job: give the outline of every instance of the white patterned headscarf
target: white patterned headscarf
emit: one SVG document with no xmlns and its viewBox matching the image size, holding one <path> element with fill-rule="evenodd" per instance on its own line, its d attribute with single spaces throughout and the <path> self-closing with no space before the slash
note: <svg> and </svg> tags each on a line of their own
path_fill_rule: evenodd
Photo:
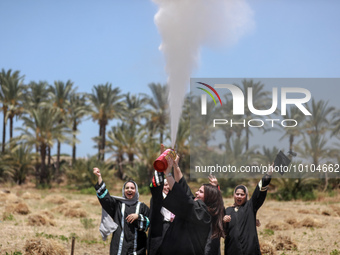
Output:
<svg viewBox="0 0 340 255">
<path fill-rule="evenodd" d="M 130 180 L 125 182 L 122 188 L 122 197 L 115 196 L 111 196 L 114 198 L 128 205 L 133 205 L 137 203 L 139 198 L 138 186 L 134 181 Z M 136 192 L 135 193 L 134 197 L 131 199 L 127 199 L 125 195 L 125 187 L 128 182 L 129 184 L 129 182 L 133 183 L 135 187 Z"/>
</svg>

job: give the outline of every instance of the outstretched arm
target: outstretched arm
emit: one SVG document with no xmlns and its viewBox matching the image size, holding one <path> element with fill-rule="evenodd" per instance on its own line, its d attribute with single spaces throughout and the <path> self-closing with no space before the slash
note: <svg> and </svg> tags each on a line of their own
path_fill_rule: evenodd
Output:
<svg viewBox="0 0 340 255">
<path fill-rule="evenodd" d="M 101 176 L 100 169 L 98 168 L 93 168 L 93 172 L 98 178 L 98 184 L 100 185 L 102 182 L 103 181 Z"/>
<path fill-rule="evenodd" d="M 173 177 L 171 172 L 172 166 L 171 162 L 168 166 L 167 170 L 164 172 L 165 176 L 166 177 L 169 184 L 169 185 L 170 190 L 173 190 L 172 189 L 174 185 L 175 181 L 174 177 Z M 171 159 L 170 161 L 172 161 Z"/>
<path fill-rule="evenodd" d="M 177 155 L 175 160 L 173 164 L 174 168 L 174 177 L 176 182 L 179 182 L 180 180 L 183 176 L 182 172 L 181 171 L 181 170 L 178 165 L 180 157 L 181 156 Z"/>
<path fill-rule="evenodd" d="M 98 199 L 102 206 L 105 211 L 112 217 L 113 214 L 116 207 L 116 200 L 112 197 L 111 197 L 109 192 L 106 187 L 105 183 L 103 181 L 101 176 L 100 169 L 95 167 L 94 169 L 93 167 L 93 172 L 98 178 L 98 182 L 95 186 L 96 191 Z"/>
<path fill-rule="evenodd" d="M 271 180 L 271 177 L 273 173 L 273 164 L 269 169 L 268 171 L 262 178 L 259 182 L 254 191 L 252 196 L 253 206 L 254 211 L 257 211 L 262 205 L 265 199 L 267 194 L 267 190 Z"/>
</svg>

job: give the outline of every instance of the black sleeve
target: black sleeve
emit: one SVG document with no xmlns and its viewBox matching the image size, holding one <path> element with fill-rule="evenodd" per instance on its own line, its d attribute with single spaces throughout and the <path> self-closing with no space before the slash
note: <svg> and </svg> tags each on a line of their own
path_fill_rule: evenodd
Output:
<svg viewBox="0 0 340 255">
<path fill-rule="evenodd" d="M 209 234 L 208 239 L 205 248 L 205 255 L 219 255 L 221 254 L 220 249 L 220 238 L 217 238 L 211 239 L 211 237 Z"/>
<path fill-rule="evenodd" d="M 112 218 L 117 207 L 117 201 L 112 197 L 110 195 L 109 191 L 108 191 L 104 182 L 103 182 L 100 184 L 96 183 L 95 187 L 99 201 L 101 204 L 103 209 L 104 209 Z"/>
<path fill-rule="evenodd" d="M 178 181 L 180 182 L 178 182 L 183 189 L 187 195 L 194 198 L 194 196 L 191 191 L 191 190 L 186 181 L 184 177 L 184 176 Z"/>
<path fill-rule="evenodd" d="M 206 208 L 206 206 L 203 201 L 199 200 L 195 201 L 192 197 L 188 196 L 183 188 L 179 183 L 175 183 L 172 189 L 164 200 L 164 207 L 166 208 L 176 215 L 176 217 L 180 217 L 189 221 L 197 223 L 202 223 L 206 224 L 211 222 L 211 217 Z"/>
<path fill-rule="evenodd" d="M 257 185 L 251 198 L 252 201 L 253 209 L 255 212 L 261 207 L 265 200 L 267 193 L 268 186 L 271 180 L 271 176 L 266 174 L 265 174 Z"/>
<path fill-rule="evenodd" d="M 149 236 L 152 237 L 157 237 L 162 235 L 163 227 L 163 220 L 164 216 L 161 213 L 161 209 L 163 205 L 163 194 L 162 196 L 163 185 L 159 186 L 153 187 L 150 187 L 150 192 L 151 190 L 152 197 L 150 200 L 150 225 Z"/>
</svg>

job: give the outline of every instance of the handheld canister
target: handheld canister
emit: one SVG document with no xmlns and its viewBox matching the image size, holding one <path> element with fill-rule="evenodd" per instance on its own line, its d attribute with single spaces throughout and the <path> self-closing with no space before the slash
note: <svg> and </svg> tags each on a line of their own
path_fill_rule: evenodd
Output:
<svg viewBox="0 0 340 255">
<path fill-rule="evenodd" d="M 167 149 L 154 161 L 153 165 L 155 170 L 159 172 L 163 172 L 167 169 L 169 164 L 171 164 L 170 161 L 171 159 L 174 160 L 176 159 L 176 152 L 172 149 Z"/>
</svg>

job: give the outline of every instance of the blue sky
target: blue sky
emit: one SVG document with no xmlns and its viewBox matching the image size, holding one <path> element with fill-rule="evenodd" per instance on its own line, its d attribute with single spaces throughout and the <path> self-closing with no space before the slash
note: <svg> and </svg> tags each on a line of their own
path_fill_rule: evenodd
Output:
<svg viewBox="0 0 340 255">
<path fill-rule="evenodd" d="M 147 0 L 114 1 L 110 0 L 93 1 L 85 0 L 62 1 L 14 0 L 1 0 L 0 7 L 1 38 L 0 43 L 0 68 L 18 70 L 25 76 L 25 82 L 45 80 L 51 84 L 56 80 L 66 81 L 71 79 L 80 92 L 91 92 L 94 85 L 110 82 L 115 87 L 120 87 L 123 93 L 149 93 L 148 84 L 153 82 L 165 84 L 168 79 L 164 69 L 165 61 L 162 53 L 158 48 L 162 40 L 153 19 L 158 9 L 156 4 Z M 254 27 L 236 43 L 227 47 L 216 47 L 202 46 L 199 64 L 193 72 L 191 77 L 205 77 L 222 78 L 228 77 L 255 78 L 340 78 L 340 2 L 336 0 L 253 0 L 248 2 L 253 12 Z M 80 125 L 78 157 L 96 153 L 91 137 L 98 135 L 98 125 L 89 120 Z M 331 88 L 316 88 L 318 99 L 329 100 L 331 105 L 340 108 L 338 97 L 340 88 L 335 86 Z M 71 154 L 71 148 L 64 144 L 61 151 Z"/>
</svg>

